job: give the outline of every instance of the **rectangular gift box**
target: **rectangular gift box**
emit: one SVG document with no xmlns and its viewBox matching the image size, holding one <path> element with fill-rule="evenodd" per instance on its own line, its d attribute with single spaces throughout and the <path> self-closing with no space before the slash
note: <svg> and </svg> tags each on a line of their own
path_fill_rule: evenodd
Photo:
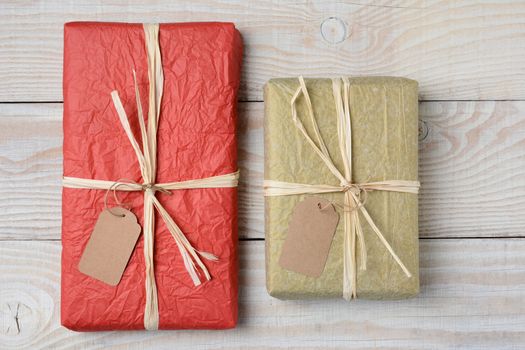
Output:
<svg viewBox="0 0 525 350">
<path fill-rule="evenodd" d="M 242 44 L 240 35 L 232 23 L 179 23 L 160 25 L 159 41 L 164 79 L 157 138 L 157 182 L 162 183 L 197 179 L 231 173 L 237 171 L 236 137 L 236 105 L 242 55 Z M 143 24 L 77 22 L 65 24 L 63 84 L 64 97 L 63 130 L 64 176 L 113 181 L 125 179 L 141 183 L 142 179 L 135 153 L 119 121 L 110 93 L 117 89 L 136 138 L 140 140 L 133 76 L 135 70 L 144 113 L 148 110 L 148 67 Z M 157 192 L 156 196 L 195 248 L 218 255 L 219 261 L 204 261 L 213 279 L 195 288 L 187 272 L 175 241 L 158 214 L 154 232 L 154 262 L 158 296 L 160 329 L 217 329 L 234 327 L 237 320 L 237 192 L 235 188 L 207 188 L 172 191 L 172 195 Z M 111 286 L 78 272 L 78 264 L 98 216 L 104 208 L 105 190 L 63 188 L 62 212 L 62 248 L 61 322 L 65 327 L 75 330 L 91 330 L 144 329 L 145 291 L 145 268 L 142 235 L 137 243 L 119 285 Z M 118 191 L 120 201 L 129 205 L 143 227 L 144 193 Z"/>
<path fill-rule="evenodd" d="M 418 95 L 417 82 L 408 79 L 388 77 L 359 77 L 349 78 L 350 86 L 349 102 L 352 133 L 352 183 L 358 183 L 389 180 L 418 180 Z M 382 191 L 369 192 L 364 205 L 373 220 L 412 275 L 407 277 L 360 214 L 368 256 L 366 270 L 357 269 L 357 297 L 368 299 L 396 299 L 414 296 L 419 292 L 418 263 L 418 202 L 416 194 Z M 304 184 L 324 184 L 337 186 L 341 183 L 329 170 L 295 126 L 292 119 L 290 105 L 292 97 L 300 85 L 297 78 L 271 79 L 265 87 L 265 180 L 270 180 Z M 296 204 L 311 194 L 265 197 L 266 251 L 266 272 L 268 292 L 274 297 L 287 299 L 339 297 L 343 295 L 343 214 L 341 208 L 337 206 L 340 218 L 324 269 L 320 277 L 311 277 L 287 270 L 280 266 L 279 260 L 287 233 L 290 218 Z M 343 163 L 338 143 L 336 113 L 331 79 L 305 79 L 320 133 L 337 168 L 343 170 Z M 312 124 L 307 113 L 305 99 L 301 96 L 298 100 L 298 115 L 307 130 L 312 134 Z M 334 203 L 343 203 L 342 193 L 314 194 Z M 361 255 L 357 244 L 357 257 Z"/>
</svg>

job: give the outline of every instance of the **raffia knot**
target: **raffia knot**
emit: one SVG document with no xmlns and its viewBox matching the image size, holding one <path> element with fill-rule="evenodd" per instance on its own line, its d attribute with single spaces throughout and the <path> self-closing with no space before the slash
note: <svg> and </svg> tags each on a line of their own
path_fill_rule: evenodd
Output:
<svg viewBox="0 0 525 350">
<path fill-rule="evenodd" d="M 359 185 L 346 182 L 341 184 L 342 189 L 342 193 L 343 192 L 351 191 L 354 195 L 359 196 L 364 189 Z"/>
<path fill-rule="evenodd" d="M 355 201 L 351 201 L 349 208 L 346 206 L 344 206 L 345 211 L 351 212 L 363 206 L 366 202 L 368 197 L 368 193 L 366 188 L 359 184 L 355 184 L 346 182 L 342 182 L 341 185 L 342 189 L 340 190 L 344 193 L 348 192 L 352 193 Z"/>
<path fill-rule="evenodd" d="M 150 190 L 154 192 L 158 191 L 163 193 L 171 195 L 172 193 L 172 192 L 164 188 L 153 183 L 146 183 L 141 185 L 142 189 L 142 191 L 145 191 Z"/>
</svg>

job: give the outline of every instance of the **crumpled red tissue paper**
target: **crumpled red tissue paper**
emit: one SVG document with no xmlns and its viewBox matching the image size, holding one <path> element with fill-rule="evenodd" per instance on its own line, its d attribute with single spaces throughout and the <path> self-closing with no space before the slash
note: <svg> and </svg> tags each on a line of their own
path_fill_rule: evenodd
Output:
<svg viewBox="0 0 525 350">
<path fill-rule="evenodd" d="M 236 105 L 242 55 L 241 36 L 232 23 L 178 23 L 160 25 L 159 39 L 164 77 L 163 95 L 158 129 L 157 182 L 161 183 L 202 178 L 235 172 L 237 168 L 236 129 Z M 136 138 L 140 138 L 132 70 L 136 71 L 143 109 L 147 112 L 149 83 L 143 24 L 75 22 L 65 24 L 63 82 L 64 104 L 63 121 L 64 141 L 63 146 L 64 176 L 115 181 L 123 178 L 141 182 L 142 178 L 134 151 L 120 123 L 110 95 L 113 90 L 118 91 Z M 156 214 L 154 262 L 159 304 L 159 329 L 218 329 L 235 327 L 238 312 L 237 241 L 237 188 L 209 188 L 173 191 L 172 195 L 157 192 L 157 197 L 195 248 L 218 255 L 219 260 L 215 262 L 204 261 L 213 279 L 195 287 L 185 268 L 176 244 L 161 218 Z M 105 190 L 63 188 L 62 215 L 62 254 L 61 321 L 66 328 L 81 331 L 121 330 L 144 329 L 145 283 L 143 240 L 140 236 L 119 285 L 112 287 L 79 272 L 78 263 L 99 215 L 104 208 Z M 129 204 L 142 227 L 143 193 L 118 191 L 120 202 Z"/>
</svg>

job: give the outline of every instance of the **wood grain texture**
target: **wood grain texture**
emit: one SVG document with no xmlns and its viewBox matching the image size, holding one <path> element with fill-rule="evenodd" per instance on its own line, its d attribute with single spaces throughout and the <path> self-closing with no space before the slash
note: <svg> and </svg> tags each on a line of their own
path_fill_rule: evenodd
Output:
<svg viewBox="0 0 525 350">
<path fill-rule="evenodd" d="M 264 242 L 243 242 L 240 246 L 240 323 L 236 329 L 227 331 L 102 332 L 90 333 L 76 333 L 59 326 L 60 264 L 60 242 L 0 242 L 0 348 L 5 349 L 188 349 L 255 349 L 284 347 L 294 349 L 370 349 L 375 348 L 438 349 L 520 349 L 524 342 L 525 305 L 523 301 L 525 282 L 525 241 L 508 239 L 490 240 L 421 240 L 421 295 L 413 300 L 378 302 L 359 300 L 349 303 L 342 300 L 279 301 L 268 296 L 264 284 Z"/>
<path fill-rule="evenodd" d="M 420 235 L 424 237 L 482 237 L 525 236 L 525 102 L 472 102 L 450 103 L 420 103 L 421 134 L 420 149 L 420 178 L 422 185 L 420 197 Z"/>
<path fill-rule="evenodd" d="M 62 165 L 62 104 L 0 104 L 0 198 L 0 239 L 59 239 L 61 222 L 61 187 Z"/>
<path fill-rule="evenodd" d="M 421 133 L 420 148 L 420 178 L 422 185 L 420 200 L 420 237 L 510 237 L 525 236 L 525 124 L 525 102 L 424 102 L 420 104 Z M 60 239 L 60 179 L 62 171 L 61 160 L 61 104 L 0 104 L 0 195 L 5 199 L 0 202 L 0 239 Z M 239 108 L 239 163 L 241 171 L 241 181 L 239 191 L 239 224 L 241 238 L 264 238 L 264 209 L 262 189 L 264 155 L 263 146 L 263 103 L 240 103 Z"/>
<path fill-rule="evenodd" d="M 27 1 L 5 0 L 0 3 L 0 74 L 0 101 L 61 101 L 62 43 L 63 22 L 78 20 L 94 21 L 161 22 L 194 21 L 234 21 L 244 37 L 245 51 L 241 100 L 262 101 L 262 84 L 271 77 L 305 75 L 311 76 L 356 75 L 388 75 L 405 76 L 419 81 L 422 100 L 487 99 L 525 99 L 525 2 L 520 0 L 462 1 L 418 0 L 365 0 L 342 2 L 321 1 L 246 1 L 192 0 L 176 1 L 162 0 L 149 3 L 137 0 L 125 1 Z"/>
</svg>

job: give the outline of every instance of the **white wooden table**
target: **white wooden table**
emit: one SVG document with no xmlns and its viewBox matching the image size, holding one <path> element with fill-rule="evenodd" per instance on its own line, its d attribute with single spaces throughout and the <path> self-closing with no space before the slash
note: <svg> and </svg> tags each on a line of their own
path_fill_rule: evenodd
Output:
<svg viewBox="0 0 525 350">
<path fill-rule="evenodd" d="M 159 0 L 147 5 L 147 1 L 16 1 L 0 0 L 0 349 L 91 349 L 102 348 L 129 349 L 230 349 L 291 348 L 310 349 L 391 348 L 416 349 L 469 348 L 519 349 L 525 345 L 525 2 L 518 0 L 454 1 L 414 0 L 296 1 L 242 0 L 225 2 L 212 0 L 177 1 Z M 74 333 L 59 325 L 60 267 L 61 117 L 62 23 L 74 20 L 126 21 L 131 22 L 234 21 L 244 37 L 245 52 L 240 105 L 240 166 L 243 176 L 240 191 L 240 325 L 230 331 L 181 331 Z M 420 178 L 423 190 L 420 197 L 421 295 L 413 300 L 391 302 L 345 301 L 339 300 L 281 302 L 266 295 L 264 283 L 264 238 L 262 185 L 263 173 L 263 119 L 262 84 L 271 77 L 300 75 L 311 76 L 358 75 L 393 75 L 409 77 L 420 81 Z"/>
</svg>

